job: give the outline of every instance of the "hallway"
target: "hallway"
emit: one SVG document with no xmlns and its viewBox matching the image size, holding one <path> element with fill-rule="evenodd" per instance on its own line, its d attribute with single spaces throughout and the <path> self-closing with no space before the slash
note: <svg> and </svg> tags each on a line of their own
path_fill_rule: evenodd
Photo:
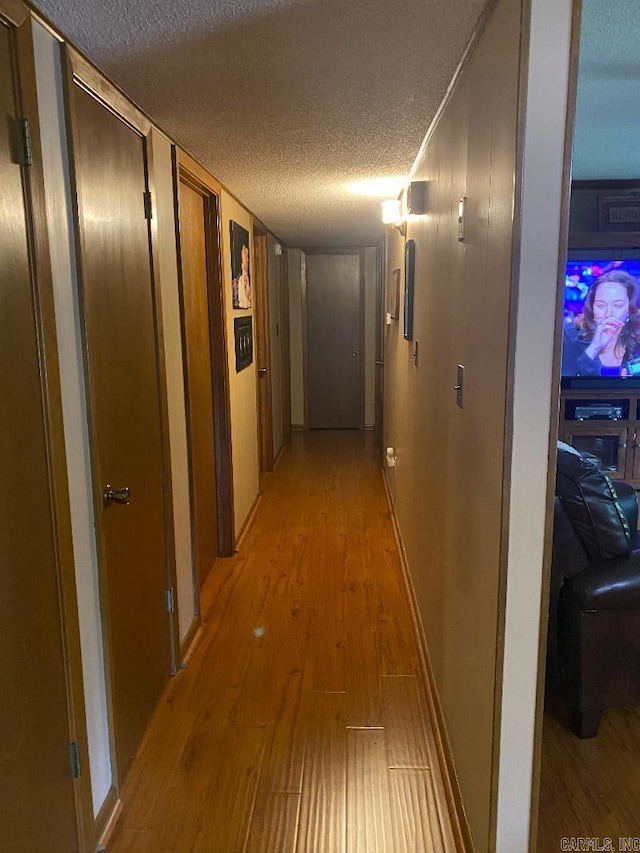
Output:
<svg viewBox="0 0 640 853">
<path fill-rule="evenodd" d="M 426 853 L 455 849 L 426 703 L 409 607 L 372 432 L 296 432 L 274 472 L 263 477 L 262 497 L 253 523 L 233 559 L 218 559 L 202 594 L 202 628 L 186 667 L 169 685 L 128 774 L 122 796 L 124 809 L 107 848 L 110 853 L 321 853 L 353 852 Z"/>
</svg>

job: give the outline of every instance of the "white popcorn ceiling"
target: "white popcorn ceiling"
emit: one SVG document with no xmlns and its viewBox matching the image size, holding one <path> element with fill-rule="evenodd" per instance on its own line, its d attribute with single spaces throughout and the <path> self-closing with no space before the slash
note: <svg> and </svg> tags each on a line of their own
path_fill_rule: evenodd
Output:
<svg viewBox="0 0 640 853">
<path fill-rule="evenodd" d="M 381 231 L 379 199 L 357 196 L 347 189 L 348 184 L 369 178 L 406 175 L 486 2 L 483 0 L 114 0 L 35 0 L 35 6 L 175 139 L 290 246 L 375 244 Z M 584 0 L 573 178 L 639 178 L 640 76 L 640 0 Z"/>
<path fill-rule="evenodd" d="M 349 183 L 377 177 L 407 175 L 485 4 L 485 0 L 117 0 L 36 0 L 34 5 L 168 133 L 214 175 L 289 246 L 375 244 L 381 231 L 379 198 L 358 197 L 346 188 Z"/>
</svg>

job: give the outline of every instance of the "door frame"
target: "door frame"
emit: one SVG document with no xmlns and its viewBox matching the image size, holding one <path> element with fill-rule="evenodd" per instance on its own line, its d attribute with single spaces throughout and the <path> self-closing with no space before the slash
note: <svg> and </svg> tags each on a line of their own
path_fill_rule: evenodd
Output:
<svg viewBox="0 0 640 853">
<path fill-rule="evenodd" d="M 384 370 L 386 334 L 386 315 L 387 307 L 386 302 L 387 284 L 384 273 L 386 266 L 386 234 L 379 240 L 376 250 L 376 278 L 375 301 L 375 419 L 374 430 L 376 446 L 382 465 L 386 465 L 386 456 L 384 444 L 384 387 L 385 377 Z"/>
<path fill-rule="evenodd" d="M 46 456 L 48 461 L 59 590 L 60 622 L 69 726 L 69 742 L 78 744 L 82 774 L 73 780 L 78 841 L 80 851 L 93 850 L 97 842 L 98 828 L 94 819 L 84 697 L 84 689 L 74 556 L 67 472 L 52 274 L 51 270 L 44 184 L 44 172 L 41 148 L 31 12 L 18 0 L 0 0 L 0 17 L 12 33 L 18 104 L 21 114 L 29 122 L 32 147 L 31 165 L 21 167 L 25 202 L 27 236 L 32 265 L 35 322 L 41 371 L 41 390 L 47 438 Z"/>
<path fill-rule="evenodd" d="M 536 853 L 539 823 L 540 797 L 540 787 L 543 757 L 543 735 L 547 645 L 549 625 L 549 610 L 553 540 L 553 505 L 555 493 L 555 442 L 561 437 L 560 416 L 560 396 L 562 348 L 562 315 L 565 273 L 569 246 L 569 223 L 572 187 L 571 176 L 577 102 L 578 71 L 581 31 L 582 0 L 570 0 L 571 6 L 569 61 L 567 77 L 567 96 L 559 230 L 556 308 L 556 324 L 549 403 L 550 421 L 550 447 L 545 514 L 545 527 L 541 581 L 541 612 L 539 625 L 536 704 L 534 718 L 532 770 L 529 829 L 529 853 Z"/>
<path fill-rule="evenodd" d="M 272 471 L 274 466 L 273 429 L 271 380 L 272 370 L 270 344 L 269 305 L 268 296 L 270 283 L 268 279 L 268 241 L 266 229 L 254 217 L 252 218 L 254 270 L 253 280 L 255 336 L 255 350 L 257 362 L 257 401 L 260 474 Z M 266 374 L 259 374 L 264 369 Z"/>
<path fill-rule="evenodd" d="M 153 181 L 150 138 L 151 120 L 128 100 L 110 81 L 69 43 L 62 42 L 63 87 L 72 198 L 74 236 L 81 312 L 84 301 L 84 278 L 82 258 L 82 213 L 75 164 L 75 143 L 73 131 L 76 121 L 71 95 L 74 86 L 78 86 L 142 137 L 145 141 L 145 163 L 147 187 L 153 198 Z M 175 552 L 168 409 L 162 321 L 162 300 L 158 277 L 157 254 L 158 250 L 157 221 L 153 214 L 148 221 L 149 256 L 154 318 L 156 373 L 158 379 L 159 427 L 162 452 L 163 503 L 166 561 L 166 588 L 175 590 L 177 585 Z M 104 638 L 106 688 L 108 711 L 110 756 L 113 784 L 117 795 L 121 792 L 124 770 L 118 764 L 115 736 L 111 660 L 111 620 L 108 608 L 108 580 L 104 547 L 104 533 L 101 519 L 103 502 L 100 484 L 96 477 L 92 494 L 95 519 L 102 629 Z M 89 372 L 86 328 L 82 320 L 83 359 L 89 414 L 89 442 L 92 471 L 98 470 L 98 451 L 96 446 L 92 412 L 94 408 L 92 384 Z M 167 679 L 178 672 L 179 637 L 178 614 L 175 607 L 167 610 L 169 665 Z"/>
<path fill-rule="evenodd" d="M 360 362 L 359 380 L 360 386 L 360 419 L 359 430 L 365 430 L 365 363 L 366 355 L 365 346 L 366 342 L 365 321 L 365 251 L 363 247 L 311 247 L 302 249 L 303 256 L 312 255 L 359 255 L 359 350 L 362 355 Z M 307 271 L 305 262 L 303 266 L 301 290 L 302 294 L 303 361 L 304 425 L 306 430 L 310 430 L 309 417 L 309 358 L 308 335 L 307 286 Z"/>
<path fill-rule="evenodd" d="M 185 320 L 180 236 L 179 231 L 179 184 L 182 179 L 205 198 L 207 220 L 205 224 L 209 315 L 209 331 L 212 374 L 212 387 L 218 523 L 218 556 L 232 556 L 235 549 L 235 532 L 229 378 L 226 333 L 226 313 L 223 290 L 220 215 L 221 184 L 182 149 L 176 145 L 172 146 L 175 223 L 179 296 L 182 333 L 183 367 L 185 385 L 187 428 L 189 435 L 189 385 L 187 373 Z M 192 456 L 189 441 L 188 452 L 190 495 L 193 509 Z M 192 546 L 195 550 L 195 514 L 191 511 Z M 198 598 L 198 584 L 194 573 L 194 595 Z"/>
</svg>

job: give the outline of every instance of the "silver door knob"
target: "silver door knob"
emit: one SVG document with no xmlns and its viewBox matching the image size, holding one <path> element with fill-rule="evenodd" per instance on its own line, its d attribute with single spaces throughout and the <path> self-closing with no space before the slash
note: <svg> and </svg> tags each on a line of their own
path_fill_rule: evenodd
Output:
<svg viewBox="0 0 640 853">
<path fill-rule="evenodd" d="M 267 368 L 259 368 L 258 370 L 258 374 L 259 376 L 263 376 L 267 374 Z"/>
<path fill-rule="evenodd" d="M 358 356 L 358 351 L 352 351 L 352 357 L 354 357 L 354 358 Z"/>
<path fill-rule="evenodd" d="M 124 505 L 128 505 L 130 502 L 130 489 L 126 487 L 119 489 L 114 489 L 111 485 L 107 484 L 104 489 L 103 494 L 104 503 L 107 505 L 112 502 L 118 503 Z"/>
</svg>

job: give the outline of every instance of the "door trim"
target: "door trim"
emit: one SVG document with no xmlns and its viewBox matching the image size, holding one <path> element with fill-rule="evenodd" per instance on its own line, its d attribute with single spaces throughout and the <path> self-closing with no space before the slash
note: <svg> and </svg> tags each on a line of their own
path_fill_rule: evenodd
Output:
<svg viewBox="0 0 640 853">
<path fill-rule="evenodd" d="M 188 378 L 186 374 L 186 340 L 184 332 L 184 314 L 182 268 L 179 232 L 179 205 L 178 201 L 179 183 L 181 179 L 205 198 L 207 218 L 205 225 L 209 307 L 209 322 L 211 357 L 217 502 L 218 508 L 218 556 L 232 556 L 235 549 L 235 533 L 229 377 L 228 372 L 228 357 L 226 335 L 226 312 L 223 294 L 222 278 L 220 216 L 221 185 L 184 151 L 177 146 L 173 146 L 175 224 L 180 306 L 182 327 L 183 365 L 186 389 L 188 394 Z M 189 468 L 190 490 L 192 489 L 191 452 L 189 447 Z M 194 519 L 192 512 L 192 531 Z"/>
<path fill-rule="evenodd" d="M 0 0 L 0 17 L 10 25 L 13 25 L 16 29 L 20 27 L 30 13 L 20 0 Z"/>
<path fill-rule="evenodd" d="M 558 428 L 560 407 L 560 399 L 558 391 L 560 387 L 562 336 L 558 331 L 562 324 L 563 288 L 569 242 L 569 217 L 572 188 L 571 179 L 571 169 L 577 101 L 578 69 L 581 27 L 582 0 L 572 0 L 572 12 L 568 79 L 567 116 L 564 145 L 564 164 L 560 219 L 558 266 L 558 286 L 553 368 L 550 390 L 551 457 L 547 475 L 547 499 L 543 553 L 541 604 L 538 656 L 538 674 L 536 704 L 534 720 L 531 797 L 529 832 L 529 853 L 535 853 L 537 849 L 540 801 L 540 781 L 542 769 L 543 731 L 549 598 L 550 594 L 553 522 L 553 503 L 555 491 L 555 450 L 552 443 L 560 436 Z"/>
<path fill-rule="evenodd" d="M 175 545 L 175 527 L 173 509 L 172 476 L 170 448 L 170 427 L 167 388 L 167 384 L 162 305 L 162 289 L 160 283 L 161 265 L 159 256 L 160 248 L 159 244 L 157 215 L 153 212 L 148 222 L 152 264 L 151 275 L 155 313 L 154 311 L 158 381 L 158 395 L 160 407 L 160 431 L 164 490 L 165 546 L 167 557 L 167 589 L 177 592 L 177 571 Z M 173 610 L 168 612 L 170 647 L 171 675 L 177 674 L 180 659 L 178 607 L 174 605 Z M 147 163 L 147 187 L 152 199 L 152 212 L 157 209 L 154 177 L 154 163 L 153 146 L 147 135 L 146 153 Z"/>
<path fill-rule="evenodd" d="M 152 124 L 151 120 L 139 109 L 95 66 L 74 47 L 69 42 L 63 42 L 63 55 L 70 77 L 70 82 L 75 83 L 95 98 L 107 109 L 144 137 L 148 137 Z"/>
<path fill-rule="evenodd" d="M 266 230 L 262 228 L 254 217 L 253 222 L 254 270 L 254 294 L 255 298 L 254 313 L 255 326 L 254 331 L 257 369 L 266 368 L 267 373 L 263 378 L 258 374 L 256 378 L 257 386 L 257 402 L 260 474 L 272 471 L 274 466 L 273 439 L 273 418 L 271 384 L 271 362 L 269 316 L 268 240 Z"/>
</svg>

